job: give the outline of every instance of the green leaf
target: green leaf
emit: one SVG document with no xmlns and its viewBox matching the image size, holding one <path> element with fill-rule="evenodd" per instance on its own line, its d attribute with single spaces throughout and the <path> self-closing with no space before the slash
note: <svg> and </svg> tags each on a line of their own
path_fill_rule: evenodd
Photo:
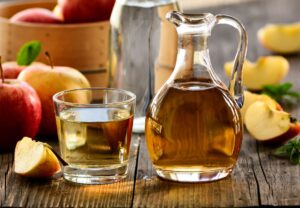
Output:
<svg viewBox="0 0 300 208">
<path fill-rule="evenodd" d="M 31 41 L 24 44 L 19 51 L 17 55 L 17 61 L 18 65 L 23 66 L 27 66 L 31 64 L 37 57 L 39 54 L 41 50 L 41 42 L 37 41 Z"/>
<path fill-rule="evenodd" d="M 293 164 L 300 164 L 300 154 L 296 154 L 292 156 L 291 159 L 290 159 Z"/>
<path fill-rule="evenodd" d="M 293 84 L 291 83 L 282 83 L 284 84 L 274 85 L 267 85 L 263 87 L 263 89 L 262 93 L 265 94 L 269 95 L 271 97 L 281 104 L 289 106 L 296 105 L 300 99 L 300 95 L 299 93 L 292 90 Z"/>
<path fill-rule="evenodd" d="M 276 149 L 273 154 L 280 157 L 285 157 L 289 156 L 288 154 L 290 147 L 285 145 L 286 146 L 282 146 Z"/>
<path fill-rule="evenodd" d="M 280 85 L 278 85 L 278 89 L 282 92 L 286 92 L 292 88 L 293 86 L 293 84 L 291 83 L 284 83 Z"/>
<path fill-rule="evenodd" d="M 274 150 L 273 155 L 280 157 L 290 158 L 291 163 L 296 164 L 300 164 L 300 137 L 296 137 L 288 142 L 282 146 Z"/>
</svg>

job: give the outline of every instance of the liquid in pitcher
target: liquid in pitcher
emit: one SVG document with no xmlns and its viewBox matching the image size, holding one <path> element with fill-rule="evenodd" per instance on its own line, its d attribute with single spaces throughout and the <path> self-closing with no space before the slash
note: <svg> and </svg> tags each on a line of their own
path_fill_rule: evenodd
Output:
<svg viewBox="0 0 300 208">
<path fill-rule="evenodd" d="M 170 86 L 166 85 L 162 90 L 159 98 L 153 101 L 147 112 L 146 127 L 146 132 L 148 151 L 151 159 L 156 170 L 182 172 L 204 172 L 206 173 L 232 169 L 236 162 L 239 152 L 242 140 L 243 130 L 242 122 L 238 106 L 229 93 L 228 90 L 214 84 L 201 82 L 191 82 L 177 83 Z"/>
</svg>

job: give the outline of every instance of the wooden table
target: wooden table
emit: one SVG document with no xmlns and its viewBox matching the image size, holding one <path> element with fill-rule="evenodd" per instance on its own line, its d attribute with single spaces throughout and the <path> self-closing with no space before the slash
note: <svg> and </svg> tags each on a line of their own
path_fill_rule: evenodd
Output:
<svg viewBox="0 0 300 208">
<path fill-rule="evenodd" d="M 300 165 L 291 165 L 289 161 L 276 158 L 271 155 L 272 148 L 257 142 L 245 133 L 243 144 L 238 163 L 230 177 L 213 183 L 192 184 L 168 182 L 160 180 L 155 173 L 148 158 L 143 135 L 134 135 L 131 150 L 129 175 L 127 179 L 118 183 L 107 185 L 79 185 L 67 182 L 60 177 L 47 181 L 30 180 L 22 178 L 13 173 L 13 154 L 0 154 L 0 206 L 19 207 L 27 206 L 32 207 L 230 207 L 294 205 L 300 205 Z M 263 25 L 274 22 L 279 23 L 295 21 L 300 21 L 300 0 L 258 0 L 237 5 L 219 7 L 195 10 L 199 12 L 225 13 L 237 17 L 244 23 L 249 35 L 249 42 L 248 59 L 255 60 L 258 56 L 271 54 L 257 42 L 256 32 Z M 230 28 L 220 26 L 214 30 L 210 43 L 211 55 L 212 62 L 221 79 L 226 80 L 223 71 L 223 63 L 233 59 L 237 44 L 237 34 Z M 287 56 L 290 62 L 290 71 L 285 81 L 292 81 L 295 85 L 295 90 L 300 91 L 300 84 L 297 79 L 300 75 L 300 55 Z M 292 114 L 300 120 L 300 105 L 292 109 Z"/>
</svg>

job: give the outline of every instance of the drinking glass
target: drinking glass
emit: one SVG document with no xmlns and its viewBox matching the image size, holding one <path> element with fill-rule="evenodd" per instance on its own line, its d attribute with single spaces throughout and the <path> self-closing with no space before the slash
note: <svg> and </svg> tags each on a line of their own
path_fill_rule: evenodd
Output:
<svg viewBox="0 0 300 208">
<path fill-rule="evenodd" d="M 120 180 L 126 177 L 128 168 L 128 158 L 130 147 L 131 136 L 136 96 L 131 92 L 119 89 L 97 88 L 88 88 L 84 89 L 78 89 L 63 91 L 54 95 L 53 99 L 55 107 L 56 119 L 61 157 L 69 164 L 63 167 L 63 174 L 65 179 L 73 182 L 87 184 L 99 184 L 115 182 Z"/>
</svg>

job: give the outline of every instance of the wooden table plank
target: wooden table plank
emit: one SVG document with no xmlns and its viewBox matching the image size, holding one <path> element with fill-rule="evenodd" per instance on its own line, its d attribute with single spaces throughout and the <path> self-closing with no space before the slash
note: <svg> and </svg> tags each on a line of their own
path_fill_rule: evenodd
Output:
<svg viewBox="0 0 300 208">
<path fill-rule="evenodd" d="M 244 141 L 243 150 L 237 166 L 231 176 L 223 180 L 210 183 L 179 183 L 160 180 L 155 174 L 147 153 L 144 138 L 141 143 L 140 152 L 138 162 L 138 171 L 133 203 L 133 207 L 144 207 L 148 206 L 153 207 L 229 207 L 258 206 L 259 202 L 257 190 L 257 185 L 255 178 L 253 158 L 248 156 L 256 147 Z"/>
<path fill-rule="evenodd" d="M 139 143 L 137 136 L 133 136 L 133 141 L 131 144 L 131 149 L 129 163 L 129 173 L 127 178 L 118 183 L 103 185 L 80 185 L 66 181 L 60 176 L 48 181 L 41 181 L 20 177 L 13 172 L 13 161 L 12 154 L 0 154 L 0 172 L 1 176 L 0 183 L 0 206 L 15 207 L 130 207 L 132 202 L 137 155 Z"/>
</svg>

